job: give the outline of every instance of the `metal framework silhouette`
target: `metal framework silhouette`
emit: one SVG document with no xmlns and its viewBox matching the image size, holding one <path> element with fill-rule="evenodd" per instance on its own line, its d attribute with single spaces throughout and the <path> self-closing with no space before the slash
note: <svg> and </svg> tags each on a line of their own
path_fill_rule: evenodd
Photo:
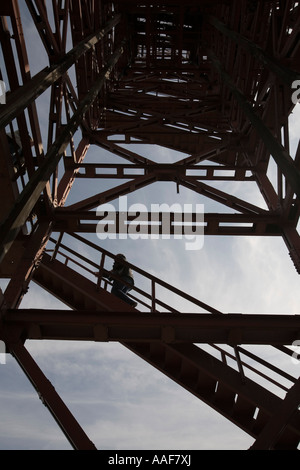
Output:
<svg viewBox="0 0 300 470">
<path fill-rule="evenodd" d="M 129 263 L 132 269 L 150 281 L 151 289 L 148 293 L 137 286 L 131 293 L 140 306 L 134 309 L 107 291 L 109 281 L 103 279 L 106 260 L 115 258 L 113 254 L 92 243 L 86 234 L 95 233 L 99 217 L 95 208 L 159 181 L 185 188 L 222 205 L 222 212 L 204 214 L 204 236 L 263 236 L 282 237 L 296 270 L 300 273 L 300 240 L 297 228 L 300 214 L 300 145 L 291 156 L 289 118 L 298 101 L 297 90 L 300 86 L 300 3 L 292 1 L 164 0 L 115 0 L 25 0 L 27 12 L 35 26 L 48 61 L 45 67 L 36 73 L 31 72 L 18 0 L 11 0 L 0 4 L 2 61 L 0 78 L 3 82 L 0 110 L 0 162 L 1 228 L 0 276 L 10 280 L 1 295 L 0 338 L 23 369 L 75 449 L 96 449 L 25 347 L 27 339 L 70 339 L 90 341 L 118 341 L 227 418 L 254 438 L 252 449 L 297 449 L 300 433 L 299 380 L 248 352 L 245 344 L 271 345 L 279 354 L 293 354 L 289 346 L 299 338 L 300 317 L 296 315 L 224 314 Z M 25 310 L 19 306 L 32 280 L 67 304 L 72 310 Z M 265 209 L 216 187 L 213 182 L 256 182 L 265 204 Z M 114 186 L 68 205 L 68 198 L 75 179 L 114 182 Z M 157 145 L 183 153 L 185 157 L 173 163 L 157 162 L 138 153 L 138 144 Z M 261 364 L 279 376 L 277 385 L 285 395 L 281 397 L 247 375 L 247 370 L 256 368 L 254 364 Z M 159 286 L 187 301 L 193 308 L 183 314 L 158 297 Z M 100 151 L 98 161 L 86 164 L 85 157 L 92 144 L 121 158 L 122 163 L 103 163 Z M 47 137 L 42 136 L 41 113 L 37 101 L 42 98 L 48 100 Z M 72 248 L 72 239 L 98 254 L 89 259 Z M 138 217 L 149 232 L 153 214 L 146 211 Z M 221 354 L 219 359 L 203 350 L 201 344 L 208 344 Z M 156 213 L 156 218 L 161 234 L 164 213 Z M 171 214 L 170 235 L 175 233 L 175 214 Z M 276 170 L 275 184 L 269 173 L 271 161 Z M 135 218 L 127 212 L 124 221 L 133 223 Z M 222 351 L 222 344 L 231 346 L 232 353 Z M 227 365 L 227 358 L 235 360 L 236 368 Z M 190 213 L 194 224 L 198 214 Z"/>
</svg>

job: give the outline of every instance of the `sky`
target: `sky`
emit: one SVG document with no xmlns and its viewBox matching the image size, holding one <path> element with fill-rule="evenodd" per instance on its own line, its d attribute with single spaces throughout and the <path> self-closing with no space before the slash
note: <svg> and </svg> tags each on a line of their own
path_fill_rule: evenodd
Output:
<svg viewBox="0 0 300 470">
<path fill-rule="evenodd" d="M 86 343 L 54 341 L 27 341 L 26 346 L 43 371 L 98 449 L 116 450 L 135 449 L 243 450 L 249 448 L 254 441 L 251 437 L 118 343 Z M 99 240 L 96 234 L 90 234 L 89 239 L 115 254 L 122 251 L 133 264 L 199 299 L 224 313 L 273 314 L 299 314 L 299 278 L 281 238 L 255 237 L 206 237 L 200 250 L 186 251 L 185 240 L 121 240 Z M 7 355 L 6 364 L 0 364 L 0 418 L 2 425 L 0 429 L 0 450 L 70 450 L 71 446 L 13 358 Z M 157 183 L 128 195 L 128 203 L 138 202 L 148 207 L 152 203 L 175 203 L 204 204 L 204 211 L 211 212 L 221 207 L 181 187 L 178 195 L 175 185 Z M 26 12 L 25 2 L 20 2 L 32 75 L 47 64 L 33 26 Z M 32 282 L 22 304 L 21 308 L 67 308 L 63 304 Z M 275 353 L 273 348 L 247 347 L 296 377 L 299 376 L 300 364 L 293 363 L 289 357 Z M 260 194 L 253 184 L 235 183 L 234 187 L 223 183 L 222 189 L 264 207 Z M 140 146 L 133 149 L 158 162 L 172 162 L 184 155 L 154 146 Z M 300 105 L 297 105 L 291 118 L 290 136 L 294 153 L 299 133 Z M 47 127 L 48 97 L 46 92 L 37 102 L 44 139 Z M 88 193 L 83 181 L 77 181 L 74 186 L 66 205 L 72 204 Z M 87 162 L 96 161 L 101 153 L 101 161 L 121 161 L 92 146 L 87 155 Z M 104 189 L 117 184 L 113 180 L 108 182 Z M 90 195 L 95 191 L 95 186 L 89 185 Z M 183 313 L 186 305 L 177 303 Z M 5 288 L 6 280 L 1 280 L 1 288 Z"/>
</svg>

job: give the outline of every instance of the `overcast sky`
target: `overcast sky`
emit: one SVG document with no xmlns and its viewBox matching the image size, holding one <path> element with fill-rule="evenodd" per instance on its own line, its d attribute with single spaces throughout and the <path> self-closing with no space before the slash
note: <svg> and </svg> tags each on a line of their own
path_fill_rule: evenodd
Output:
<svg viewBox="0 0 300 470">
<path fill-rule="evenodd" d="M 26 346 L 98 449 L 248 449 L 253 442 L 252 438 L 200 401 L 122 346 L 115 343 L 85 343 L 46 341 L 40 342 L 28 341 Z M 186 251 L 185 240 L 122 240 L 104 240 L 100 245 L 114 253 L 123 252 L 132 263 L 190 294 L 224 313 L 247 313 L 286 314 L 299 313 L 299 278 L 281 238 L 215 237 L 206 237 L 202 250 Z M 1 379 L 0 386 L 1 408 L 0 449 L 72 449 L 66 439 L 13 358 L 8 355 L 6 364 L 0 364 Z M 203 204 L 206 212 L 221 211 L 222 207 L 181 187 L 178 195 L 175 186 L 157 183 L 128 196 L 128 203 L 139 202 L 148 206 L 152 203 L 180 203 Z M 42 47 L 35 35 L 33 24 L 24 16 L 24 25 L 32 74 L 36 73 L 47 64 L 41 52 Z M 60 302 L 32 283 L 22 303 L 22 308 L 66 308 Z M 235 183 L 233 187 L 229 183 L 221 185 L 223 189 L 258 205 L 265 207 L 260 195 L 254 184 Z M 257 353 L 271 358 L 272 362 L 298 377 L 300 365 L 295 364 L 287 357 L 275 356 L 272 348 L 256 348 Z M 156 147 L 144 146 L 138 150 L 158 162 L 172 162 L 184 156 Z M 82 180 L 75 184 L 67 204 L 99 191 L 99 186 L 89 185 L 88 191 Z M 87 162 L 96 161 L 101 153 L 101 161 L 120 161 L 92 146 L 87 155 Z M 299 104 L 292 118 L 291 135 L 293 139 L 292 152 L 295 151 L 296 139 L 299 135 Z M 43 130 L 45 135 L 48 108 L 45 104 L 46 93 L 38 102 Z M 88 238 L 99 244 L 96 233 Z M 107 187 L 117 183 L 110 180 Z M 6 287 L 3 279 L 0 286 Z M 24 4 L 20 2 L 23 11 Z"/>
</svg>

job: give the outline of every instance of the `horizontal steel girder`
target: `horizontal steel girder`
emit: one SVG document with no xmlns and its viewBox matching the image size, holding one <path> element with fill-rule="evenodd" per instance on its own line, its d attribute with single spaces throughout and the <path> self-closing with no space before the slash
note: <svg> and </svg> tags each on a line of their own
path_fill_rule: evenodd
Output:
<svg viewBox="0 0 300 470">
<path fill-rule="evenodd" d="M 91 233 L 99 232 L 104 233 L 104 225 L 110 224 L 109 234 L 139 233 L 141 235 L 173 235 L 207 235 L 256 236 L 280 236 L 286 223 L 280 216 L 271 214 L 257 214 L 219 213 L 207 213 L 201 214 L 194 212 L 181 213 L 169 212 L 112 212 L 104 213 L 104 210 L 100 213 L 93 211 L 71 211 L 66 208 L 56 210 L 54 214 L 54 225 L 53 230 L 56 231 Z"/>
<path fill-rule="evenodd" d="M 162 341 L 166 343 L 178 343 L 185 342 L 211 344 L 209 343 L 234 345 L 245 344 L 290 345 L 295 341 L 299 340 L 300 328 L 300 315 L 232 314 L 215 315 L 209 314 L 138 313 L 124 312 L 107 312 L 91 310 L 59 310 L 15 309 L 8 310 L 4 322 L 4 326 L 8 335 L 17 330 L 25 339 L 47 339 L 101 341 L 118 341 L 151 342 Z"/>
</svg>

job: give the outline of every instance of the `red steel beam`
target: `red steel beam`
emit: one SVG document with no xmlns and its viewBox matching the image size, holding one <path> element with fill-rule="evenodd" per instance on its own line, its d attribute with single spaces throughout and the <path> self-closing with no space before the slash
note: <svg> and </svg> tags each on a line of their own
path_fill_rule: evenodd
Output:
<svg viewBox="0 0 300 470">
<path fill-rule="evenodd" d="M 3 325 L 6 332 L 19 331 L 23 339 L 50 339 L 98 341 L 132 341 L 136 342 L 155 341 L 162 341 L 168 343 L 176 343 L 187 342 L 192 343 L 241 345 L 242 344 L 291 345 L 299 338 L 300 322 L 300 315 L 228 314 L 219 315 L 215 314 L 171 313 L 144 313 L 86 310 L 8 309 L 3 320 Z"/>
<path fill-rule="evenodd" d="M 60 48 L 57 39 L 57 35 L 54 34 L 51 28 L 50 21 L 48 17 L 46 3 L 42 0 L 25 0 L 28 8 L 31 14 L 33 20 L 36 26 L 49 58 L 50 59 L 55 56 L 59 56 L 63 52 Z M 53 9 L 55 12 L 55 2 L 52 2 Z"/>
<path fill-rule="evenodd" d="M 17 20 L 20 16 L 17 2 L 13 1 L 10 6 L 12 9 L 11 13 L 12 28 L 12 32 L 9 30 L 6 18 L 2 18 L 0 25 L 1 37 L 1 42 L 6 68 L 8 71 L 8 79 L 11 92 L 7 94 L 7 103 L 0 108 L 0 114 L 5 114 L 8 108 L 8 104 L 11 95 L 15 93 L 20 87 L 19 83 L 23 80 L 24 86 L 31 81 L 27 54 L 21 22 Z M 30 139 L 28 137 L 28 124 L 24 113 L 22 112 L 17 115 L 17 125 L 20 133 L 20 137 L 24 158 L 29 176 L 34 172 L 34 169 Z M 38 156 L 42 155 L 42 141 L 41 136 L 35 103 L 31 102 L 28 106 L 29 122 L 31 125 L 32 138 L 34 139 L 34 145 Z M 11 38 L 12 34 L 17 47 L 17 58 L 15 55 Z M 19 67 L 21 72 L 21 78 L 18 72 Z M 17 59 L 19 63 L 17 65 Z"/>
<path fill-rule="evenodd" d="M 161 235 L 164 234 L 169 235 L 200 234 L 199 221 L 199 213 L 193 212 L 188 212 L 176 213 L 172 211 L 172 206 L 170 212 L 140 212 L 136 213 L 113 211 L 109 214 L 86 211 L 68 210 L 69 208 L 56 209 L 53 214 L 54 218 L 53 232 L 74 232 L 97 233 L 97 227 L 104 232 L 104 227 L 109 221 L 112 225 L 110 233 L 128 233 L 129 224 L 134 233 L 153 234 Z M 289 224 L 280 216 L 272 214 L 206 213 L 203 214 L 203 235 L 242 235 L 247 236 L 251 235 L 266 236 L 283 236 L 284 230 L 289 228 Z"/>
<path fill-rule="evenodd" d="M 204 180 L 225 181 L 229 180 L 242 181 L 252 181 L 256 178 L 251 174 L 257 169 L 245 166 L 228 166 L 214 165 L 174 164 L 165 163 L 153 164 L 116 164 L 94 163 L 85 163 L 79 164 L 73 163 L 73 158 L 67 157 L 64 160 L 66 168 L 73 168 L 78 171 L 77 178 L 98 178 L 120 179 L 137 178 L 141 173 L 136 170 L 140 170 L 145 174 L 153 171 L 160 174 L 179 176 L 177 175 L 186 176 L 188 172 L 195 172 L 189 174 L 189 179 Z"/>
<path fill-rule="evenodd" d="M 81 210 L 88 210 L 96 207 L 102 204 L 113 200 L 118 197 L 151 184 L 156 181 L 156 177 L 154 174 L 138 176 L 134 181 L 130 181 L 111 189 L 102 192 L 80 201 L 69 206 L 68 205 L 68 209 L 76 211 Z"/>
<path fill-rule="evenodd" d="M 89 148 L 90 144 L 89 140 L 84 136 L 79 143 L 74 155 L 74 160 L 72 159 L 74 166 L 65 165 L 65 171 L 59 182 L 57 190 L 57 206 L 63 206 L 69 194 L 73 184 L 78 175 L 79 168 L 83 161 Z"/>
<path fill-rule="evenodd" d="M 188 176 L 184 177 L 174 176 L 174 174 L 152 171 L 144 175 L 138 176 L 133 180 L 106 191 L 87 198 L 71 205 L 68 208 L 72 210 L 89 210 L 98 206 L 102 203 L 110 201 L 120 196 L 128 193 L 157 181 L 162 180 L 167 181 L 171 180 L 194 191 L 212 199 L 224 205 L 243 213 L 254 214 L 267 214 L 267 211 L 257 206 L 237 197 L 195 180 L 195 179 Z"/>
<path fill-rule="evenodd" d="M 52 227 L 52 224 L 48 222 L 42 222 L 37 228 L 23 243 L 24 245 L 24 250 L 23 255 L 19 261 L 14 260 L 15 266 L 13 266 L 14 271 L 4 292 L 4 296 L 6 304 L 9 308 L 17 308 L 21 302 L 25 293 L 26 293 L 34 271 L 39 264 L 42 254 L 50 236 Z"/>
<path fill-rule="evenodd" d="M 8 345 L 10 352 L 15 358 L 38 393 L 40 397 L 51 413 L 55 420 L 58 424 L 74 449 L 79 450 L 97 450 L 94 445 L 87 436 L 73 415 L 60 397 L 51 383 L 46 377 L 23 344 L 20 343 L 16 344 L 10 344 Z"/>
</svg>

